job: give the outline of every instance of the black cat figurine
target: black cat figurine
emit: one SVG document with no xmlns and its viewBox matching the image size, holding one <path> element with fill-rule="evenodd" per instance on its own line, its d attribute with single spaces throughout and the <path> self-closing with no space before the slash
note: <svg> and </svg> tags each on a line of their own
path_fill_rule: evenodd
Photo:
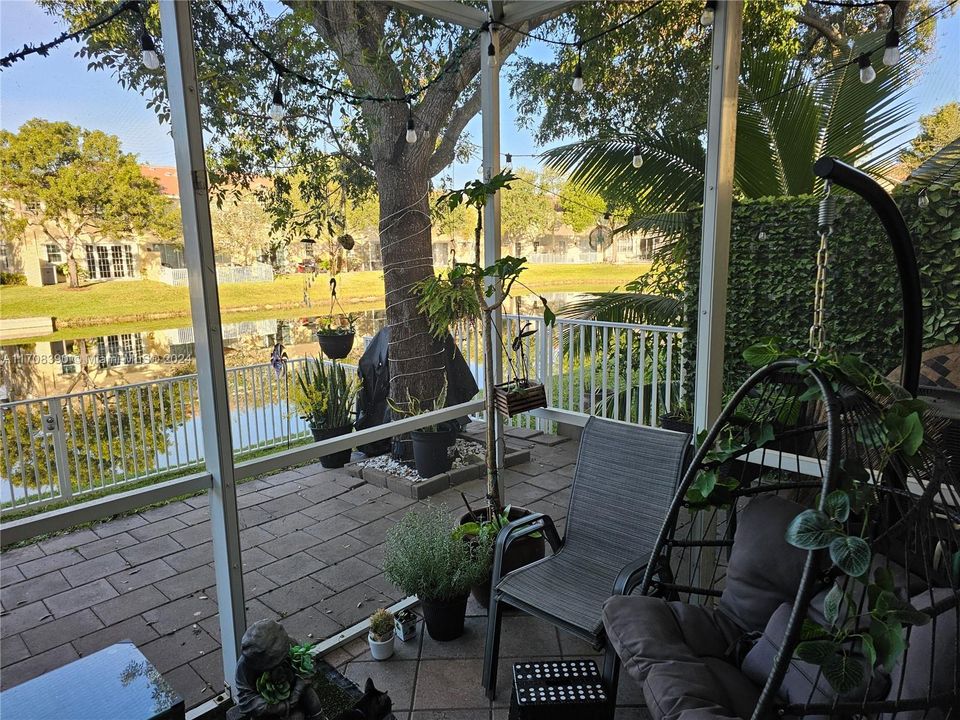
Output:
<svg viewBox="0 0 960 720">
<path fill-rule="evenodd" d="M 371 678 L 368 678 L 365 685 L 364 694 L 351 710 L 346 711 L 336 716 L 333 720 L 396 720 L 392 712 L 392 702 L 388 694 L 376 689 Z"/>
</svg>

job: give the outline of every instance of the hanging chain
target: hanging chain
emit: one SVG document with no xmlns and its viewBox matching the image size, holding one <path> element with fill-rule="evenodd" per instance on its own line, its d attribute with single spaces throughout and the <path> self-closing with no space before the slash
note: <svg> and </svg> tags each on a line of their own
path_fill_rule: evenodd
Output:
<svg viewBox="0 0 960 720">
<path fill-rule="evenodd" d="M 816 262 L 816 276 L 814 292 L 813 315 L 813 322 L 809 331 L 809 347 L 815 358 L 819 357 L 823 351 L 825 336 L 824 326 L 826 293 L 829 260 L 828 239 L 832 233 L 836 212 L 836 200 L 831 194 L 831 184 L 828 180 L 825 187 L 826 193 L 819 205 L 818 220 L 818 229 L 820 241 Z"/>
</svg>

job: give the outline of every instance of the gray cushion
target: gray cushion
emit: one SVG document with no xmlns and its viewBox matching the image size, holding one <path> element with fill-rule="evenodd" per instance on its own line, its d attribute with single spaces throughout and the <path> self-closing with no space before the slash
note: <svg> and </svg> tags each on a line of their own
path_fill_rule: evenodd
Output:
<svg viewBox="0 0 960 720">
<path fill-rule="evenodd" d="M 727 571 L 726 584 L 720 602 L 720 608 L 730 615 L 743 629 L 750 631 L 762 631 L 772 615 L 782 603 L 792 601 L 796 595 L 807 553 L 788 544 L 785 539 L 785 532 L 790 523 L 805 507 L 778 496 L 766 495 L 753 499 L 738 516 L 738 523 Z"/>
<path fill-rule="evenodd" d="M 893 670 L 888 700 L 922 698 L 927 697 L 932 678 L 932 693 L 936 695 L 955 691 L 954 681 L 957 676 L 958 652 L 958 614 L 960 610 L 955 601 L 953 607 L 941 613 L 925 625 L 911 627 L 907 641 L 908 645 L 904 655 Z M 910 601 L 913 606 L 919 609 L 928 608 L 950 597 L 956 591 L 946 588 L 935 588 L 930 591 L 913 596 Z M 906 711 L 880 716 L 885 720 L 891 718 L 898 720 L 941 720 L 948 717 L 943 709 Z"/>
<path fill-rule="evenodd" d="M 775 657 L 782 643 L 793 607 L 792 603 L 783 603 L 771 617 L 762 635 L 744 659 L 741 669 L 746 676 L 761 687 L 765 684 L 774 664 Z M 791 704 L 832 703 L 837 696 L 817 666 L 793 658 L 789 665 L 778 693 L 782 699 Z M 861 688 L 845 695 L 846 699 L 861 700 L 866 690 L 868 700 L 879 700 L 885 696 L 890 686 L 890 677 L 881 671 L 875 671 L 869 684 L 869 688 Z M 807 720 L 821 717 L 810 715 Z"/>
<path fill-rule="evenodd" d="M 607 637 L 623 663 L 624 670 L 641 682 L 648 707 L 655 720 L 681 718 L 688 720 L 717 717 L 750 717 L 759 692 L 726 657 L 741 634 L 740 629 L 720 611 L 694 605 L 641 596 L 615 596 L 604 604 L 603 616 Z"/>
</svg>

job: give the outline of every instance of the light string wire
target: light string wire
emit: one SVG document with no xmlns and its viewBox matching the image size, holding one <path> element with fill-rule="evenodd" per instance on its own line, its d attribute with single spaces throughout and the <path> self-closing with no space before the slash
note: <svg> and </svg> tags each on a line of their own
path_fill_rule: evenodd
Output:
<svg viewBox="0 0 960 720">
<path fill-rule="evenodd" d="M 77 40 L 81 37 L 98 29 L 114 20 L 123 14 L 130 11 L 139 11 L 139 0 L 125 0 L 112 10 L 83 27 L 75 31 L 66 31 L 50 41 L 36 45 L 25 44 L 20 50 L 12 52 L 0 59 L 0 68 L 7 68 L 33 54 L 48 55 L 49 51 L 70 40 Z"/>
</svg>

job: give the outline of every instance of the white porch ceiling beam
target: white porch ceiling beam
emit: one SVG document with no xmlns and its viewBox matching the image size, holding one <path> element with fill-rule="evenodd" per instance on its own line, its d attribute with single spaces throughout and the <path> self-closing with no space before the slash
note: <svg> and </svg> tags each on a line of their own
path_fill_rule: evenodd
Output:
<svg viewBox="0 0 960 720">
<path fill-rule="evenodd" d="M 417 13 L 466 27 L 479 29 L 487 20 L 486 13 L 474 7 L 462 4 L 453 0 L 391 0 L 390 4 L 396 7 L 401 8 L 411 13 Z"/>
<path fill-rule="evenodd" d="M 563 10 L 581 4 L 582 0 L 531 0 L 510 2 L 503 4 L 503 17 L 498 19 L 506 25 L 516 26 L 528 20 L 535 18 L 552 11 Z"/>
</svg>

